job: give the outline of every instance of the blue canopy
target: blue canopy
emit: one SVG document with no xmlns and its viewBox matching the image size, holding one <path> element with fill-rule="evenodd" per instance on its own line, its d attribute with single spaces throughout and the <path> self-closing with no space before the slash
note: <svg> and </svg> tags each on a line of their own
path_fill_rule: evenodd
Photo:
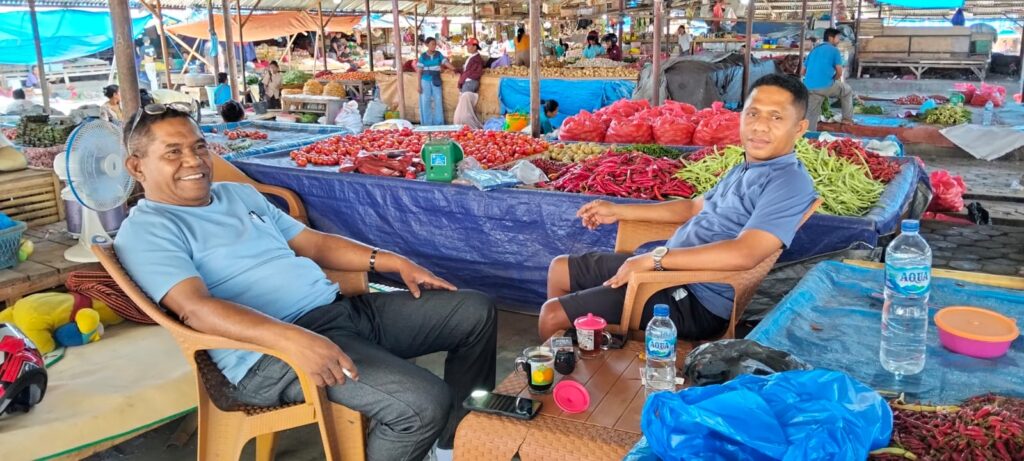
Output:
<svg viewBox="0 0 1024 461">
<path fill-rule="evenodd" d="M 875 4 L 887 4 L 887 5 L 907 8 L 924 9 L 945 9 L 962 8 L 964 5 L 964 0 L 876 0 Z"/>
<path fill-rule="evenodd" d="M 44 62 L 49 63 L 87 56 L 113 47 L 114 41 L 109 13 L 74 10 L 37 11 L 37 18 Z M 33 40 L 30 13 L 26 11 L 0 12 L 0 64 L 33 65 L 37 62 Z M 152 16 L 147 15 L 132 19 L 133 37 L 140 35 Z"/>
</svg>

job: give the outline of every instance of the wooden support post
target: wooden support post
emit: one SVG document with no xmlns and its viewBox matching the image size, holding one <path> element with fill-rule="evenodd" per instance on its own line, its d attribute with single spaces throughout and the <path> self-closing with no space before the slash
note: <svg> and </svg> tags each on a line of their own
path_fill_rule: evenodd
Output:
<svg viewBox="0 0 1024 461">
<path fill-rule="evenodd" d="M 476 25 L 477 25 L 478 16 L 477 15 L 477 4 L 476 0 L 472 0 L 472 11 L 471 15 L 472 25 L 472 31 L 473 37 L 478 38 Z"/>
<path fill-rule="evenodd" d="M 374 72 L 374 52 L 373 47 L 372 26 L 371 9 L 370 0 L 365 0 L 366 10 L 366 22 L 367 44 L 367 48 L 369 55 L 369 61 L 370 71 Z"/>
<path fill-rule="evenodd" d="M 661 48 L 662 46 L 662 25 L 664 10 L 664 0 L 654 0 L 653 15 L 653 25 L 654 35 L 653 52 L 652 75 L 652 98 L 651 105 L 658 106 L 661 102 L 661 97 L 660 90 L 662 78 L 661 72 L 662 56 Z"/>
<path fill-rule="evenodd" d="M 863 0 L 858 0 L 857 11 L 854 27 L 854 52 L 853 54 L 854 58 L 850 68 L 851 70 L 851 74 L 857 69 L 859 69 L 859 54 L 857 51 L 859 44 L 862 9 Z"/>
<path fill-rule="evenodd" d="M 802 0 L 801 9 L 801 24 L 799 40 L 799 56 L 797 72 L 797 78 L 802 78 L 804 61 L 805 52 L 807 17 L 807 4 L 808 0 Z"/>
<path fill-rule="evenodd" d="M 161 0 L 156 0 L 156 4 L 158 27 L 158 32 L 160 36 L 160 41 L 162 57 L 165 67 L 165 72 L 168 89 L 174 89 L 171 75 L 171 71 L 172 67 L 169 54 L 167 43 L 166 33 L 164 29 L 164 24 L 162 12 L 162 4 Z"/>
<path fill-rule="evenodd" d="M 831 0 L 830 5 L 830 27 L 835 27 L 836 23 L 836 0 Z"/>
<path fill-rule="evenodd" d="M 541 89 L 540 81 L 541 75 L 541 55 L 542 31 L 540 18 L 541 14 L 541 0 L 530 0 L 529 5 L 529 21 L 530 31 L 534 38 L 530 42 L 530 60 L 529 65 L 530 87 L 530 123 L 532 136 L 536 138 L 541 135 L 540 117 L 541 105 L 540 103 L 541 99 L 540 93 Z"/>
<path fill-rule="evenodd" d="M 219 40 L 215 40 L 216 36 L 216 32 L 214 19 L 213 6 L 212 0 L 207 0 L 209 32 L 210 38 L 211 53 L 215 55 L 212 60 L 214 74 L 215 76 L 220 73 L 219 62 Z"/>
<path fill-rule="evenodd" d="M 114 35 L 114 51 L 117 64 L 118 80 L 122 111 L 126 116 L 134 114 L 139 109 L 140 103 L 139 85 L 135 57 L 130 9 L 128 0 L 110 0 L 110 8 L 112 28 Z"/>
<path fill-rule="evenodd" d="M 317 3 L 318 20 L 319 30 L 319 41 L 320 45 L 315 49 L 323 54 L 323 59 L 324 71 L 328 71 L 327 54 L 327 48 L 325 31 L 322 7 L 322 0 L 318 0 Z"/>
<path fill-rule="evenodd" d="M 239 96 L 235 55 L 234 51 L 233 30 L 229 0 L 221 0 L 222 4 L 223 22 L 225 31 L 226 51 L 226 59 L 225 64 L 227 68 L 229 76 L 229 83 L 231 91 L 231 99 L 236 101 Z"/>
<path fill-rule="evenodd" d="M 245 100 L 244 95 L 248 90 L 248 86 L 246 83 L 246 61 L 244 51 L 243 29 L 244 23 L 241 11 L 240 2 L 242 0 L 236 0 L 236 15 L 234 19 L 238 22 L 239 35 L 238 39 L 240 56 L 239 60 L 241 64 L 240 68 L 241 72 L 242 90 L 239 95 L 240 102 Z"/>
<path fill-rule="evenodd" d="M 625 0 L 620 0 L 619 3 L 618 33 L 618 38 L 620 46 L 624 46 L 623 31 L 624 25 L 625 11 Z"/>
<path fill-rule="evenodd" d="M 394 59 L 393 60 L 395 69 L 397 74 L 398 96 L 398 108 L 401 119 L 407 120 L 405 106 L 405 93 L 402 57 L 402 47 L 401 34 L 399 20 L 400 13 L 398 0 L 392 0 L 393 30 Z"/>
<path fill-rule="evenodd" d="M 1021 61 L 1019 66 L 1018 71 L 1020 75 L 1020 85 L 1022 97 L 1022 105 L 1024 105 L 1024 28 L 1022 28 L 1022 31 L 1020 43 L 1020 53 Z"/>
<path fill-rule="evenodd" d="M 43 101 L 43 106 L 47 114 L 50 110 L 50 101 L 49 84 L 46 75 L 41 45 L 40 35 L 36 11 L 35 0 L 28 0 L 30 12 L 30 18 L 36 56 L 39 83 Z M 129 21 L 128 30 L 131 27 Z M 29 71 L 31 74 L 31 67 Z"/>
<path fill-rule="evenodd" d="M 279 61 L 283 61 L 284 57 L 290 55 L 294 41 L 298 34 L 294 34 L 290 36 L 288 41 L 284 52 L 279 59 Z"/>
<path fill-rule="evenodd" d="M 181 74 L 184 75 L 187 71 L 189 62 L 194 58 L 212 68 L 212 64 L 200 55 L 196 50 L 200 42 L 198 39 L 190 46 L 182 40 L 172 33 L 168 32 L 168 37 L 180 44 L 182 46 L 189 49 L 189 54 L 185 58 Z"/>
<path fill-rule="evenodd" d="M 420 27 L 418 15 L 418 4 L 414 4 L 414 16 L 413 20 L 414 28 L 413 34 L 414 38 L 414 54 L 419 54 L 419 43 Z"/>
<path fill-rule="evenodd" d="M 740 103 L 741 108 L 745 103 L 746 99 L 749 92 L 751 60 L 753 25 L 755 13 L 755 0 L 749 0 L 745 28 L 745 41 L 744 64 L 742 84 L 742 95 Z"/>
</svg>

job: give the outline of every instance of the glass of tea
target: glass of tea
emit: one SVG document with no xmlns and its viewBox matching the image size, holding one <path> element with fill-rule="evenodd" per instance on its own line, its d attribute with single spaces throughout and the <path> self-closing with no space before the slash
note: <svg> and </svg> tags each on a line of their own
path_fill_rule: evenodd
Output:
<svg viewBox="0 0 1024 461">
<path fill-rule="evenodd" d="M 590 359 L 599 357 L 603 351 L 608 349 L 612 338 L 609 332 L 606 332 L 607 322 L 602 318 L 589 313 L 585 316 L 581 316 L 574 321 L 574 325 L 576 329 L 580 357 L 584 359 Z"/>
<path fill-rule="evenodd" d="M 554 378 L 554 355 L 552 349 L 546 346 L 537 346 L 524 349 L 522 356 L 518 357 L 515 362 L 515 369 L 517 374 L 525 374 L 528 382 L 530 393 L 537 394 L 542 394 L 550 392 Z"/>
</svg>

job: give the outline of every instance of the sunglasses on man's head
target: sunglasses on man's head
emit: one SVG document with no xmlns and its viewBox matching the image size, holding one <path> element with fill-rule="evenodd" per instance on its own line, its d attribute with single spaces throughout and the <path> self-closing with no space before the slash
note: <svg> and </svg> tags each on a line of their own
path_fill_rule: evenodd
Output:
<svg viewBox="0 0 1024 461">
<path fill-rule="evenodd" d="M 140 121 L 143 117 L 160 115 L 166 113 L 169 108 L 186 114 L 195 121 L 191 114 L 193 109 L 191 105 L 183 102 L 173 102 L 167 104 L 155 103 L 149 104 L 139 110 L 126 139 L 131 140 Z"/>
</svg>

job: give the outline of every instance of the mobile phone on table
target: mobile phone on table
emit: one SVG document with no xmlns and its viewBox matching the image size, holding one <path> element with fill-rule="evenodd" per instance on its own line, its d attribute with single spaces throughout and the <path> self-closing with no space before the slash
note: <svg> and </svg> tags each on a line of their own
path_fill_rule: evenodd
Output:
<svg viewBox="0 0 1024 461">
<path fill-rule="evenodd" d="M 541 406 L 541 402 L 526 398 L 514 396 L 504 395 L 480 390 L 474 392 L 465 400 L 463 404 L 466 409 L 488 413 L 503 415 L 525 420 L 530 420 L 538 413 Z"/>
</svg>

